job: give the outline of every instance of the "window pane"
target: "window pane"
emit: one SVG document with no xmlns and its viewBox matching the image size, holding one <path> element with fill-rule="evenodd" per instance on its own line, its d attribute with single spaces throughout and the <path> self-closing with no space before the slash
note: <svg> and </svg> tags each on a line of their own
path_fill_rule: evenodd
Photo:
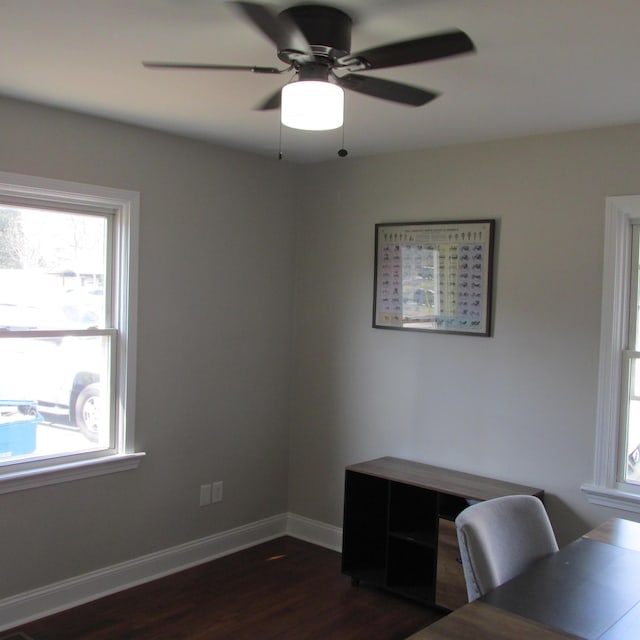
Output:
<svg viewBox="0 0 640 640">
<path fill-rule="evenodd" d="M 18 456 L 36 457 L 103 449 L 109 446 L 109 401 L 100 401 L 109 398 L 109 358 L 110 336 L 61 336 L 42 338 L 22 338 L 0 337 L 0 462 L 14 459 Z"/>
<path fill-rule="evenodd" d="M 640 482 L 640 371 L 637 358 L 631 357 L 629 360 L 629 388 L 627 413 L 626 438 L 626 442 L 623 449 L 626 461 L 624 474 L 626 481 L 631 481 Z"/>
<path fill-rule="evenodd" d="M 629 310 L 629 350 L 623 357 L 624 366 L 623 375 L 627 377 L 628 382 L 627 393 L 622 415 L 626 415 L 626 424 L 622 425 L 623 440 L 620 454 L 623 458 L 621 465 L 623 481 L 640 483 L 640 370 L 638 366 L 637 354 L 640 335 L 638 308 L 639 301 L 638 288 L 640 281 L 638 276 L 640 264 L 639 259 L 639 230 L 637 225 L 633 225 L 632 229 L 630 283 Z"/>
<path fill-rule="evenodd" d="M 0 206 L 0 330 L 64 329 L 105 328 L 105 277 L 107 234 L 107 217 Z"/>
<path fill-rule="evenodd" d="M 110 446 L 109 412 L 111 392 L 109 364 L 111 336 L 106 335 L 69 336 L 63 332 L 91 329 L 104 329 L 107 325 L 105 309 L 105 282 L 108 233 L 108 218 L 103 215 L 87 215 L 24 207 L 0 206 L 0 463 L 105 449 Z M 39 331 L 39 337 L 10 336 L 17 332 Z"/>
<path fill-rule="evenodd" d="M 640 261 L 639 257 L 640 247 L 640 227 L 636 224 L 632 224 L 631 245 L 630 285 L 629 306 L 629 341 L 628 349 L 638 351 L 640 350 L 640 325 L 638 321 L 639 316 L 640 294 L 639 296 L 640 279 L 638 276 L 640 272 Z"/>
</svg>

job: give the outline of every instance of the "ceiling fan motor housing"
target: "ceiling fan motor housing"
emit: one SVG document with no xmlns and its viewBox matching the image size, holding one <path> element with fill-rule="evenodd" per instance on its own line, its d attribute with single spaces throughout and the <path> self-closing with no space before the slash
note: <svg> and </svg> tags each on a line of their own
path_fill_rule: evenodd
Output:
<svg viewBox="0 0 640 640">
<path fill-rule="evenodd" d="M 278 15 L 293 22 L 300 30 L 310 45 L 313 53 L 317 56 L 325 56 L 331 59 L 339 58 L 351 52 L 351 35 L 352 21 L 349 15 L 335 8 L 318 5 L 297 5 L 284 10 Z M 285 46 L 278 51 L 278 57 L 284 62 L 291 64 L 296 62 L 297 52 Z"/>
</svg>

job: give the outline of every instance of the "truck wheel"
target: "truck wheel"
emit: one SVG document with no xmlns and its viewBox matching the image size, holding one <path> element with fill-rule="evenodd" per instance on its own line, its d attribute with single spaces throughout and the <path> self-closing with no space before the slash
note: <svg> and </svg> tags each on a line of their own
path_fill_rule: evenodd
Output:
<svg viewBox="0 0 640 640">
<path fill-rule="evenodd" d="M 77 398 L 75 407 L 76 423 L 81 432 L 86 438 L 92 442 L 97 442 L 99 437 L 100 415 L 100 397 L 99 386 L 96 382 L 83 388 Z"/>
</svg>

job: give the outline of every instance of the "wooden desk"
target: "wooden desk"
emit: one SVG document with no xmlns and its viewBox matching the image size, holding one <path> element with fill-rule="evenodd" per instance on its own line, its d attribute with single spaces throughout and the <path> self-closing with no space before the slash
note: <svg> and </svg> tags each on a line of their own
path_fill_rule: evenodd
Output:
<svg viewBox="0 0 640 640">
<path fill-rule="evenodd" d="M 640 523 L 619 519 L 612 519 L 552 555 L 536 563 L 531 569 L 487 594 L 475 602 L 468 604 L 434 624 L 411 636 L 410 640 L 429 640 L 473 638 L 477 640 L 582 638 L 589 640 L 632 640 L 640 636 Z"/>
<path fill-rule="evenodd" d="M 342 570 L 356 584 L 360 582 L 385 589 L 425 604 L 452 610 L 467 604 L 467 592 L 459 552 L 454 520 L 470 503 L 508 495 L 535 495 L 542 498 L 543 490 L 391 457 L 384 457 L 346 467 L 343 529 Z"/>
</svg>

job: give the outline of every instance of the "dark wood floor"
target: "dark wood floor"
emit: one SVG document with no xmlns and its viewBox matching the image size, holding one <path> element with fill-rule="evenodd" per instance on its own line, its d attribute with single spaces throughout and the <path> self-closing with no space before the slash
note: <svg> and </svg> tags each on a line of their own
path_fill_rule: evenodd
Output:
<svg viewBox="0 0 640 640">
<path fill-rule="evenodd" d="M 290 537 L 283 537 L 155 581 L 22 626 L 13 632 L 23 632 L 35 640 L 227 640 L 312 639 L 335 640 L 400 640 L 439 618 L 442 614 L 409 601 L 363 586 L 351 586 L 351 580 L 340 573 L 340 554 Z M 12 634 L 7 630 L 1 637 Z"/>
</svg>

